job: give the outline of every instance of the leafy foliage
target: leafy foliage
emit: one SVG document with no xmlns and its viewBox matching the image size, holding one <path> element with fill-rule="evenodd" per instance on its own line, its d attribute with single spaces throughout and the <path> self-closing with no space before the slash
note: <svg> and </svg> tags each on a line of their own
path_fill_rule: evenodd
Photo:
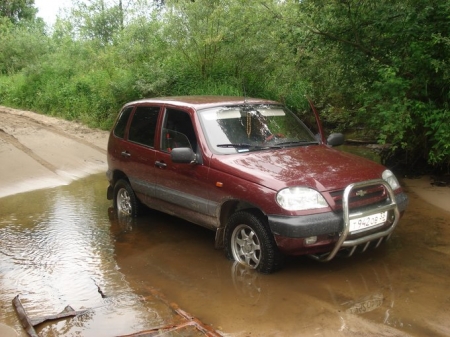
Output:
<svg viewBox="0 0 450 337">
<path fill-rule="evenodd" d="M 449 81 L 450 77 L 450 0 L 403 0 L 394 2 L 387 0 L 285 0 L 169 0 L 165 1 L 75 0 L 73 10 L 64 18 L 59 18 L 48 36 L 39 21 L 17 22 L 0 10 L 0 74 L 0 103 L 7 104 L 81 120 L 91 125 L 109 128 L 122 104 L 136 98 L 172 95 L 208 94 L 259 96 L 283 101 L 300 115 L 305 111 L 305 96 L 311 98 L 319 109 L 327 129 L 341 131 L 358 130 L 365 137 L 390 145 L 391 152 L 386 157 L 395 156 L 410 165 L 423 161 L 436 167 L 450 167 Z"/>
<path fill-rule="evenodd" d="M 73 2 L 75 6 L 72 10 L 72 14 L 69 18 L 69 21 L 72 22 L 72 26 L 76 29 L 75 34 L 80 38 L 86 40 L 92 40 L 105 45 L 112 43 L 115 35 L 118 32 L 123 28 L 123 22 L 124 12 L 121 0 L 119 3 L 108 6 L 103 0 L 97 1 L 85 1 L 77 0 Z"/>
<path fill-rule="evenodd" d="M 34 19 L 37 12 L 37 9 L 33 7 L 34 3 L 34 0 L 4 0 L 0 2 L 0 17 L 7 18 L 11 23 L 16 24 L 21 21 Z"/>
<path fill-rule="evenodd" d="M 360 126 L 370 130 L 380 143 L 391 143 L 391 155 L 401 149 L 410 163 L 424 160 L 433 165 L 450 165 L 449 141 L 445 135 L 450 133 L 450 124 L 444 122 L 448 113 L 449 87 L 447 62 L 450 50 L 448 45 L 450 9 L 450 1 L 439 2 L 414 0 L 397 2 L 385 1 L 349 1 L 306 1 L 296 4 L 298 11 L 285 16 L 284 20 L 301 29 L 293 43 L 306 46 L 307 56 L 299 58 L 303 68 L 308 70 L 307 78 L 313 82 L 312 88 L 326 114 L 325 119 L 350 128 Z"/>
<path fill-rule="evenodd" d="M 11 74 L 22 70 L 32 64 L 39 62 L 42 56 L 47 53 L 49 40 L 45 35 L 43 25 L 38 23 L 34 24 L 29 23 L 27 24 L 14 25 L 9 20 L 0 17 L 0 74 Z"/>
</svg>

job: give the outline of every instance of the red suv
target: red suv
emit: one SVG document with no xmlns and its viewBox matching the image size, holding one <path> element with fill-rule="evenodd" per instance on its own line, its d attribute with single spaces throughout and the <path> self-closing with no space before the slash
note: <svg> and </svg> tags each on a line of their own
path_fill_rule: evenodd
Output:
<svg viewBox="0 0 450 337">
<path fill-rule="evenodd" d="M 344 142 L 342 134 L 333 134 L 325 140 L 317 113 L 311 104 L 319 132 L 314 135 L 299 118 L 278 102 L 261 99 L 217 96 L 189 96 L 146 99 L 128 103 L 123 107 L 111 132 L 108 145 L 108 199 L 112 199 L 118 212 L 131 216 L 137 216 L 142 205 L 174 215 L 215 231 L 215 248 L 224 248 L 228 257 L 263 273 L 269 273 L 281 268 L 284 255 L 308 255 L 320 261 L 329 261 L 338 254 L 352 255 L 356 250 L 364 251 L 370 246 L 376 247 L 390 236 L 407 206 L 408 199 L 393 173 L 377 163 L 331 148 Z"/>
</svg>

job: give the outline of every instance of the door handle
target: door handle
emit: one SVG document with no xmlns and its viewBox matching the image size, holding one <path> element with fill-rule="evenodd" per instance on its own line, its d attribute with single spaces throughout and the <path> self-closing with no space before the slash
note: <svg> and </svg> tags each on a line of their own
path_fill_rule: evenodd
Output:
<svg viewBox="0 0 450 337">
<path fill-rule="evenodd" d="M 121 154 L 123 157 L 129 157 L 132 155 L 127 151 L 122 151 Z"/>
<path fill-rule="evenodd" d="M 157 161 L 156 160 L 155 165 L 156 167 L 161 168 L 166 168 L 167 166 L 167 164 L 163 162 Z"/>
</svg>

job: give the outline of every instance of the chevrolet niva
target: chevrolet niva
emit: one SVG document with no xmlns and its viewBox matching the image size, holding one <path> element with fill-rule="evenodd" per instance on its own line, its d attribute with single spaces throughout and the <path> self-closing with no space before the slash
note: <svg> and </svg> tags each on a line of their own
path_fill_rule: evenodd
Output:
<svg viewBox="0 0 450 337">
<path fill-rule="evenodd" d="M 108 145 L 107 198 L 112 201 L 118 212 L 133 217 L 138 215 L 143 205 L 181 218 L 215 231 L 215 248 L 225 248 L 226 256 L 262 273 L 271 273 L 281 268 L 284 255 L 308 255 L 320 261 L 329 261 L 339 254 L 350 256 L 356 251 L 364 251 L 370 247 L 376 247 L 389 238 L 407 206 L 408 199 L 393 173 L 382 165 L 332 148 L 345 142 L 342 134 L 332 134 L 326 139 L 316 110 L 311 106 L 318 132 L 314 134 L 299 118 L 280 103 L 263 99 L 217 96 L 186 96 L 145 99 L 127 103 L 120 112 L 110 134 Z"/>
</svg>

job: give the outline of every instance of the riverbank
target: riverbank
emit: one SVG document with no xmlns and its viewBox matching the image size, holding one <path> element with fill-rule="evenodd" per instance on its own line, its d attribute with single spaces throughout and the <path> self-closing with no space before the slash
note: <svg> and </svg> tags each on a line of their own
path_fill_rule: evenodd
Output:
<svg viewBox="0 0 450 337">
<path fill-rule="evenodd" d="M 406 192 L 412 192 L 418 196 L 426 202 L 442 209 L 450 213 L 450 186 L 437 186 L 432 179 L 428 176 L 423 176 L 416 179 L 408 179 L 404 178 L 402 181 Z"/>
</svg>

